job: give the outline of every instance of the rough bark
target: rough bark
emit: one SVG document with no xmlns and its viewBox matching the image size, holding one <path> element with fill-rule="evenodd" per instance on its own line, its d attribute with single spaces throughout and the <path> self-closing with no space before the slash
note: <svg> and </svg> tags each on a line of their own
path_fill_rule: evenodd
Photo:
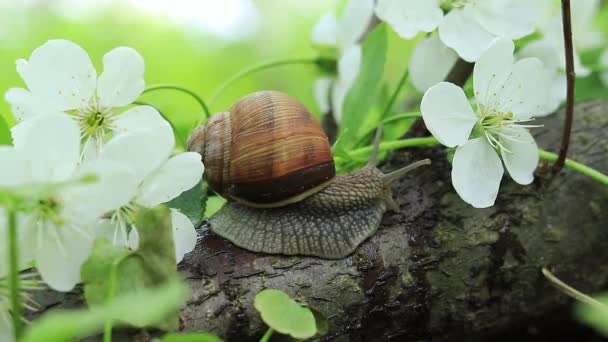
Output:
<svg viewBox="0 0 608 342">
<path fill-rule="evenodd" d="M 540 273 L 541 267 L 548 267 L 564 280 L 583 291 L 590 292 L 606 289 L 608 282 L 608 187 L 568 169 L 555 176 L 548 174 L 537 176 L 533 184 L 524 187 L 505 177 L 495 206 L 487 209 L 474 209 L 462 201 L 452 189 L 445 149 L 437 147 L 412 149 L 395 152 L 388 157 L 382 169 L 389 171 L 418 159 L 430 157 L 434 165 L 405 177 L 394 189 L 400 212 L 386 214 L 379 231 L 347 258 L 340 260 L 262 255 L 240 249 L 203 229 L 195 251 L 186 257 L 180 269 L 192 289 L 191 297 L 181 313 L 184 331 L 204 331 L 216 333 L 228 341 L 258 340 L 266 329 L 252 305 L 256 293 L 265 288 L 278 288 L 313 307 L 329 318 L 329 332 L 321 341 L 457 340 L 507 331 L 523 325 L 569 304 L 569 300 L 550 286 Z M 608 171 L 608 101 L 577 104 L 570 157 L 604 171 Z M 540 121 L 546 126 L 537 130 L 538 146 L 550 150 L 558 149 L 563 112 Z"/>
</svg>

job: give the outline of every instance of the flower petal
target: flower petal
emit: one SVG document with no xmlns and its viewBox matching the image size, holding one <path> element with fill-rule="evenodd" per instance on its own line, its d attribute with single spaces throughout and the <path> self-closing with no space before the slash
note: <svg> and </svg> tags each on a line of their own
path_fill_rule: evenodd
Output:
<svg viewBox="0 0 608 342">
<path fill-rule="evenodd" d="M 60 112 L 58 109 L 54 110 L 52 105 L 48 104 L 42 104 L 41 99 L 37 99 L 27 90 L 23 88 L 10 88 L 5 94 L 5 99 L 11 106 L 11 110 L 16 120 L 21 121 L 41 115 L 56 112 Z"/>
<path fill-rule="evenodd" d="M 458 56 L 455 51 L 445 46 L 437 36 L 433 36 L 422 40 L 415 47 L 409 62 L 409 73 L 412 83 L 418 91 L 422 93 L 426 92 L 430 87 L 444 80 L 458 58 Z"/>
<path fill-rule="evenodd" d="M 112 123 L 113 129 L 116 134 L 122 134 L 143 131 L 150 129 L 159 129 L 159 126 L 172 132 L 172 129 L 170 125 L 160 114 L 154 107 L 148 106 L 136 106 L 117 116 Z"/>
<path fill-rule="evenodd" d="M 49 225 L 41 229 L 42 238 L 44 242 L 43 248 L 36 249 L 36 264 L 44 282 L 48 284 L 53 290 L 65 292 L 70 291 L 76 284 L 80 282 L 80 267 L 89 256 L 92 249 L 92 238 L 86 237 L 78 231 L 67 226 L 57 227 Z M 85 226 L 78 226 L 77 230 L 84 230 Z"/>
<path fill-rule="evenodd" d="M 337 35 L 338 45 L 343 51 L 349 48 L 352 44 L 356 44 L 367 29 L 373 16 L 374 0 L 349 0 L 343 12 L 339 23 Z"/>
<path fill-rule="evenodd" d="M 442 42 L 447 46 L 455 50 L 461 58 L 469 62 L 475 62 L 490 45 L 495 36 L 488 32 L 475 21 L 469 11 L 465 8 L 464 10 L 456 9 L 450 11 L 439 25 L 439 36 Z"/>
<path fill-rule="evenodd" d="M 511 72 L 498 92 L 496 99 L 498 107 L 502 112 L 512 112 L 515 119 L 527 119 L 536 116 L 540 113 L 544 113 L 551 98 L 551 79 L 548 72 L 537 58 L 526 58 L 519 61 L 514 64 Z"/>
<path fill-rule="evenodd" d="M 63 203 L 63 210 L 62 215 L 71 218 L 76 222 L 95 222 L 101 215 L 124 206 L 135 196 L 138 180 L 131 168 L 126 165 L 111 161 L 100 159 L 95 161 L 81 165 L 74 176 L 74 180 L 76 181 L 84 177 L 94 175 L 97 179 L 93 181 L 77 183 L 60 189 L 59 195 Z"/>
<path fill-rule="evenodd" d="M 501 179 L 504 172 L 502 164 L 496 152 L 490 145 L 484 137 L 470 140 L 464 145 L 457 148 L 453 160 L 453 167 L 451 176 L 453 185 L 460 197 L 466 202 L 477 208 L 485 208 L 493 205 L 497 196 Z"/>
<path fill-rule="evenodd" d="M 192 188 L 201 180 L 204 169 L 200 154 L 195 152 L 185 152 L 173 157 L 167 161 L 157 170 L 146 178 L 141 185 L 136 202 L 147 207 L 153 207 L 162 203 L 166 203 L 178 196 L 183 192 Z"/>
<path fill-rule="evenodd" d="M 23 122 L 11 128 L 15 148 L 29 164 L 28 176 L 31 182 L 58 182 L 66 180 L 73 172 L 79 162 L 80 154 L 80 133 L 76 122 L 66 115 L 62 114 L 40 116 Z"/>
<path fill-rule="evenodd" d="M 411 39 L 420 32 L 431 32 L 436 29 L 443 17 L 443 12 L 440 7 L 438 0 L 379 0 L 375 8 L 375 13 L 381 20 L 387 22 L 403 39 Z"/>
<path fill-rule="evenodd" d="M 99 99 L 99 104 L 104 108 L 108 108 L 124 106 L 130 104 L 136 100 L 145 88 L 144 75 L 144 61 L 140 54 L 132 48 L 124 47 L 118 47 L 107 53 L 103 58 L 104 70 L 100 76 L 97 85 L 97 95 Z"/>
<path fill-rule="evenodd" d="M 197 233 L 191 221 L 183 214 L 177 210 L 172 208 L 171 211 L 171 215 L 173 230 L 173 236 L 175 245 L 176 263 L 180 263 L 185 254 L 191 252 L 195 248 L 197 240 Z"/>
<path fill-rule="evenodd" d="M 28 176 L 29 172 L 29 168 L 26 160 L 11 146 L 0 146 L 0 165 L 3 165 L 0 168 L 0 186 L 14 186 L 26 183 L 31 181 Z M 0 227 L 3 223 L 2 218 L 0 214 Z M 1 206 L 0 210 L 2 210 Z"/>
<path fill-rule="evenodd" d="M 39 99 L 44 103 L 53 105 L 60 110 L 67 110 L 85 107 L 91 99 L 96 85 L 96 72 L 86 51 L 76 44 L 67 40 L 50 40 L 41 46 L 34 50 L 27 62 L 23 60 L 18 61 L 18 70 L 34 97 Z"/>
<path fill-rule="evenodd" d="M 146 177 L 158 168 L 169 158 L 174 146 L 173 132 L 159 125 L 158 129 L 119 135 L 111 139 L 104 147 L 101 152 L 99 159 L 108 160 L 127 165 L 132 169 L 139 182 L 143 181 Z"/>
<path fill-rule="evenodd" d="M 316 80 L 314 84 L 314 94 L 315 100 L 319 108 L 320 114 L 327 114 L 330 110 L 330 101 L 331 87 L 334 79 L 327 77 L 321 77 Z"/>
<path fill-rule="evenodd" d="M 462 145 L 467 141 L 472 130 L 477 120 L 476 116 L 471 107 L 463 90 L 452 83 L 445 82 L 441 82 L 430 88 L 424 95 L 421 102 L 421 113 L 426 126 L 433 135 L 444 145 L 451 147 Z"/>
<path fill-rule="evenodd" d="M 497 99 L 505 82 L 508 78 L 512 71 L 514 45 L 511 40 L 503 38 L 497 38 L 491 45 L 481 56 L 474 67 L 473 76 L 473 83 L 476 100 L 481 104 L 487 107 L 496 109 Z"/>
<path fill-rule="evenodd" d="M 334 118 L 338 124 L 341 120 L 343 107 L 346 96 L 352 87 L 358 76 L 360 68 L 362 56 L 361 46 L 357 45 L 353 45 L 345 51 L 345 52 L 338 61 L 338 79 L 334 84 L 332 90 L 332 104 Z"/>
<path fill-rule="evenodd" d="M 471 7 L 475 20 L 486 30 L 496 36 L 512 39 L 518 39 L 535 32 L 535 24 L 540 18 L 540 8 L 536 1 L 524 0 L 484 0 L 475 2 Z"/>
<path fill-rule="evenodd" d="M 0 341 L 10 342 L 14 342 L 15 340 L 14 336 L 13 329 L 12 317 L 8 310 L 10 304 L 2 298 L 0 301 Z"/>
<path fill-rule="evenodd" d="M 325 13 L 318 21 L 313 28 L 311 40 L 314 45 L 323 46 L 337 46 L 337 29 L 338 25 L 336 17 L 334 13 Z"/>
<path fill-rule="evenodd" d="M 502 134 L 500 140 L 505 149 L 501 149 L 501 155 L 508 172 L 513 180 L 520 184 L 530 184 L 534 178 L 534 171 L 537 167 L 539 162 L 539 157 L 538 148 L 534 139 L 527 129 L 521 128 L 511 128 L 500 131 Z"/>
<path fill-rule="evenodd" d="M 601 45 L 604 39 L 603 40 L 602 32 L 594 27 L 594 19 L 599 12 L 601 7 L 600 0 L 586 0 L 573 2 L 571 6 L 573 38 L 577 49 L 584 50 L 595 48 Z"/>
</svg>

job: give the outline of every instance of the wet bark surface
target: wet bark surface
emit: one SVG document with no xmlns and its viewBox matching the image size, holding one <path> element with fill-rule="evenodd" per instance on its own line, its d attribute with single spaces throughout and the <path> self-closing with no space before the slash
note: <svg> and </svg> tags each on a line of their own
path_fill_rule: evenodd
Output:
<svg viewBox="0 0 608 342">
<path fill-rule="evenodd" d="M 528 332 L 535 322 L 554 331 L 551 321 L 563 327 L 564 322 L 572 323 L 569 316 L 570 300 L 553 288 L 542 276 L 540 269 L 546 266 L 565 281 L 584 292 L 594 292 L 608 288 L 608 187 L 568 169 L 554 176 L 540 170 L 533 184 L 523 187 L 504 177 L 495 207 L 477 210 L 463 202 L 453 190 L 445 149 L 437 147 L 410 149 L 392 153 L 380 168 L 386 172 L 423 158 L 431 158 L 432 166 L 412 172 L 394 187 L 394 196 L 401 210 L 386 214 L 377 233 L 346 258 L 340 260 L 256 254 L 243 250 L 211 233 L 203 225 L 196 249 L 178 266 L 193 292 L 181 313 L 183 330 L 213 332 L 228 341 L 259 340 L 266 328 L 253 307 L 255 293 L 265 288 L 281 289 L 324 314 L 329 320 L 329 332 L 321 341 L 478 340 L 521 331 Z M 608 101 L 596 101 L 577 105 L 570 157 L 604 172 L 608 171 Z M 546 126 L 535 131 L 540 148 L 557 151 L 564 116 L 561 112 L 539 121 Z M 72 306 L 81 301 L 76 293 L 63 296 L 49 294 L 40 301 L 45 306 Z M 133 332 L 124 332 L 125 340 L 133 340 Z M 146 335 L 138 331 L 137 338 L 144 340 Z"/>
</svg>

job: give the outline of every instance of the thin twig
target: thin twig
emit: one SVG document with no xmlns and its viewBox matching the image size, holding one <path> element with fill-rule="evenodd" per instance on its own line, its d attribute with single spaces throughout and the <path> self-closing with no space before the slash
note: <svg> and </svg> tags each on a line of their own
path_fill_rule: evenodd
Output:
<svg viewBox="0 0 608 342">
<path fill-rule="evenodd" d="M 550 281 L 552 285 L 559 289 L 563 293 L 583 303 L 593 306 L 598 306 L 604 309 L 606 308 L 605 304 L 604 304 L 589 296 L 579 291 L 565 283 L 558 278 L 552 273 L 547 269 L 543 267 L 542 272 L 546 279 Z"/>
<path fill-rule="evenodd" d="M 563 168 L 569 147 L 570 137 L 573 121 L 575 76 L 573 56 L 573 45 L 572 36 L 571 17 L 570 0 L 562 0 L 562 16 L 564 40 L 567 80 L 567 91 L 566 114 L 565 122 L 561 145 L 558 158 L 553 167 L 553 172 L 558 172 Z"/>
</svg>

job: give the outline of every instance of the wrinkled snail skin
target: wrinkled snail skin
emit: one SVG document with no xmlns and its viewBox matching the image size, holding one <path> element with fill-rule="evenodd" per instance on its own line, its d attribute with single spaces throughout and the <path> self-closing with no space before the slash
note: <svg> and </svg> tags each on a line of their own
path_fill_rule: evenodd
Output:
<svg viewBox="0 0 608 342">
<path fill-rule="evenodd" d="M 349 174 L 335 176 L 335 169 L 330 147 L 326 136 L 313 116 L 296 100 L 280 92 L 263 91 L 246 96 L 235 103 L 229 111 L 215 114 L 206 124 L 195 129 L 188 140 L 188 150 L 201 153 L 205 167 L 205 178 L 214 191 L 229 199 L 222 209 L 209 219 L 211 231 L 240 247 L 252 251 L 272 254 L 305 255 L 331 259 L 343 258 L 349 255 L 364 241 L 375 233 L 387 209 L 398 209 L 392 198 L 391 184 L 402 175 L 419 166 L 429 164 L 429 160 L 419 161 L 389 174 L 384 174 L 374 166 L 381 130 L 377 133 L 374 152 L 368 166 Z"/>
</svg>

